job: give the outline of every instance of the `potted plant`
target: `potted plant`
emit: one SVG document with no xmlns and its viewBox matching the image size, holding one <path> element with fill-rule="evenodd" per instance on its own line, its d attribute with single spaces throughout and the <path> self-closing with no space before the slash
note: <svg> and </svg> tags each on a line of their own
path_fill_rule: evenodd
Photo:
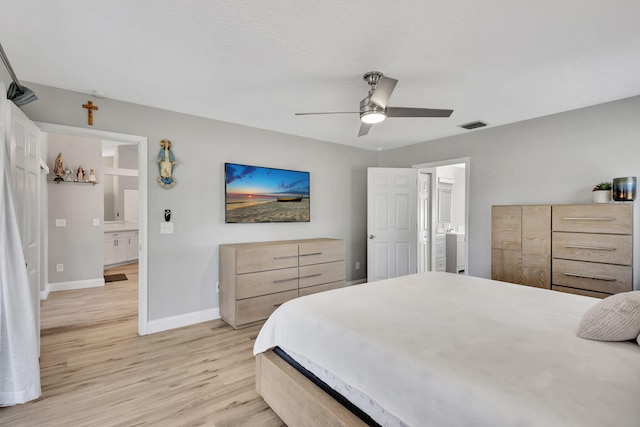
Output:
<svg viewBox="0 0 640 427">
<path fill-rule="evenodd" d="M 593 189 L 593 203 L 610 203 L 612 199 L 612 182 L 602 182 L 595 185 Z"/>
</svg>

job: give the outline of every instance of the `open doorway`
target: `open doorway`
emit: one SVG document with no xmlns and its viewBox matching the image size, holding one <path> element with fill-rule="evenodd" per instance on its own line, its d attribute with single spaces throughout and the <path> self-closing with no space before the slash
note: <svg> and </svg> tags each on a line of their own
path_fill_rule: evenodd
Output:
<svg viewBox="0 0 640 427">
<path fill-rule="evenodd" d="M 469 196 L 469 174 L 470 158 L 460 158 L 431 163 L 415 165 L 413 167 L 418 169 L 418 265 L 419 271 L 443 271 L 460 274 L 468 274 L 468 252 L 467 235 Z"/>
<path fill-rule="evenodd" d="M 38 123 L 40 129 L 50 135 L 77 137 L 101 141 L 111 141 L 131 147 L 137 152 L 137 171 L 138 176 L 134 178 L 137 182 L 138 200 L 137 214 L 139 219 L 135 226 L 129 225 L 132 229 L 127 231 L 135 232 L 137 237 L 137 244 L 133 243 L 130 250 L 138 253 L 136 285 L 132 292 L 135 297 L 136 312 L 138 320 L 138 335 L 146 335 L 148 322 L 147 309 L 147 204 L 148 169 L 146 160 L 148 149 L 146 137 L 89 129 L 45 123 Z M 102 222 L 93 218 L 93 225 L 103 233 L 105 229 L 104 217 L 101 211 L 99 216 L 103 218 Z M 99 262 L 101 271 L 104 266 L 103 251 L 96 250 L 96 255 L 101 258 L 92 262 Z M 105 245 L 104 236 L 100 236 L 100 241 L 94 243 L 94 247 Z M 90 194 L 92 186 L 78 186 Z M 83 203 L 80 199 L 77 204 L 79 210 Z M 129 235 L 123 243 L 131 241 Z M 99 186 L 93 185 L 94 189 Z M 72 188 L 71 184 L 68 188 Z"/>
</svg>

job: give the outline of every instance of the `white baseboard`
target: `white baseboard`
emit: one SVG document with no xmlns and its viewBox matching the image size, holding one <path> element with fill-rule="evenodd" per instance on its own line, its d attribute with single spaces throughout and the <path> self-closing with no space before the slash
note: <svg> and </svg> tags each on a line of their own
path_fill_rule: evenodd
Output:
<svg viewBox="0 0 640 427">
<path fill-rule="evenodd" d="M 93 279 L 74 281 L 67 282 L 49 283 L 48 286 L 48 291 L 51 292 L 79 289 L 87 288 L 104 286 L 105 282 L 103 277 L 99 278 Z"/>
<path fill-rule="evenodd" d="M 365 277 L 364 279 L 360 279 L 352 281 L 347 282 L 346 285 L 347 286 L 351 286 L 360 284 L 365 283 L 367 283 L 367 279 Z"/>
<path fill-rule="evenodd" d="M 187 326 L 212 320 L 219 319 L 220 317 L 219 308 L 212 308 L 214 309 L 203 310 L 164 318 L 160 319 L 152 320 L 147 323 L 147 334 L 151 334 L 181 327 Z"/>
<path fill-rule="evenodd" d="M 44 291 L 40 291 L 40 300 L 44 301 L 45 299 L 46 301 L 50 292 L 50 284 L 47 284 L 45 289 Z"/>
</svg>

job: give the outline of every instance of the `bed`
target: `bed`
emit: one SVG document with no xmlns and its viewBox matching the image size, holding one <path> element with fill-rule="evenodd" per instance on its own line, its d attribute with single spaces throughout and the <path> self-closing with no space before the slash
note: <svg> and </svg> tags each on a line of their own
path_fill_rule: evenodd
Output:
<svg viewBox="0 0 640 427">
<path fill-rule="evenodd" d="M 287 425 L 304 425 L 494 426 L 640 426 L 640 347 L 636 341 L 614 342 L 592 341 L 576 337 L 576 329 L 585 312 L 600 300 L 592 298 L 448 273 L 423 273 L 330 291 L 292 300 L 279 307 L 265 323 L 255 342 L 257 390 Z M 355 415 L 320 388 L 317 383 L 331 384 L 372 418 L 372 422 Z M 273 348 L 279 348 L 305 368 L 297 370 L 275 353 Z"/>
</svg>

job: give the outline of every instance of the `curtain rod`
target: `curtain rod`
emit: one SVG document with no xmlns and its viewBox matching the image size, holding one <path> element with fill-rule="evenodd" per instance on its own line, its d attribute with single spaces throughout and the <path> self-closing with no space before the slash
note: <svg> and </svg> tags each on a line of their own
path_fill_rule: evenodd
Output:
<svg viewBox="0 0 640 427">
<path fill-rule="evenodd" d="M 14 72 L 1 44 L 0 45 L 0 56 L 12 79 L 16 85 L 20 88 L 22 88 L 22 87 Z"/>
</svg>

